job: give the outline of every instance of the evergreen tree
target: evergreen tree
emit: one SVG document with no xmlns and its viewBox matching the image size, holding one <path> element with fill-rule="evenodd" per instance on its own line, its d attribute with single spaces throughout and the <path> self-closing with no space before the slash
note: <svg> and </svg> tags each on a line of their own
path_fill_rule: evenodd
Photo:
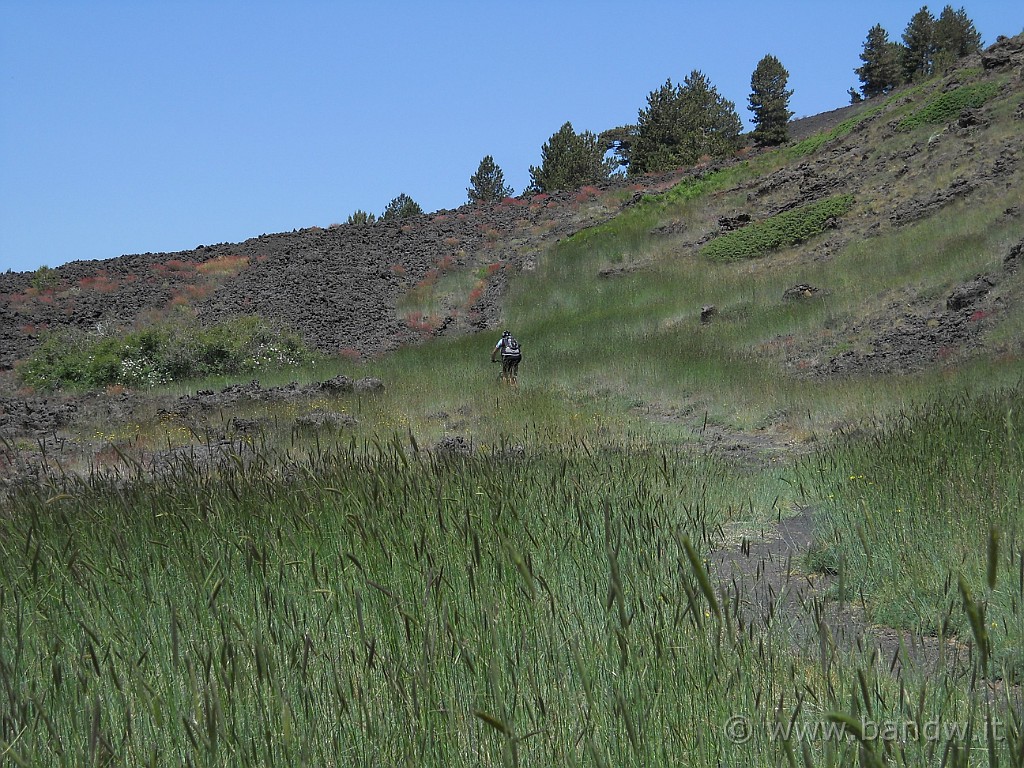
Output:
<svg viewBox="0 0 1024 768">
<path fill-rule="evenodd" d="M 375 223 L 376 219 L 375 215 L 359 209 L 349 215 L 346 223 L 352 225 L 366 225 Z"/>
<path fill-rule="evenodd" d="M 936 71 L 952 64 L 961 57 L 982 51 L 982 42 L 981 37 L 975 26 L 962 7 L 956 11 L 950 5 L 945 5 L 934 27 L 935 64 Z"/>
<path fill-rule="evenodd" d="M 640 174 L 660 170 L 682 164 L 678 159 L 681 141 L 682 121 L 679 88 L 673 85 L 670 78 L 659 89 L 650 93 L 647 98 L 647 108 L 639 112 L 636 136 L 630 155 L 628 169 L 630 174 Z"/>
<path fill-rule="evenodd" d="M 901 83 L 900 65 L 902 57 L 900 44 L 889 41 L 887 31 L 880 25 L 876 24 L 869 31 L 860 56 L 862 66 L 854 70 L 861 82 L 861 92 L 866 99 L 887 93 Z"/>
<path fill-rule="evenodd" d="M 381 217 L 382 221 L 396 220 L 409 218 L 415 216 L 421 215 L 423 211 L 419 204 L 414 201 L 411 197 L 403 192 L 388 204 Z"/>
<path fill-rule="evenodd" d="M 737 147 L 742 125 L 733 103 L 723 98 L 700 71 L 694 70 L 681 86 L 674 86 L 670 80 L 649 95 L 647 108 L 639 112 L 635 141 L 630 152 L 629 173 L 636 174 L 657 171 L 694 163 L 702 156 L 720 157 L 729 154 Z"/>
<path fill-rule="evenodd" d="M 575 188 L 608 180 L 610 172 L 610 163 L 604 160 L 604 147 L 592 132 L 587 131 L 577 134 L 570 122 L 566 122 L 542 147 L 542 166 L 531 166 L 529 170 L 531 178 L 531 191 L 545 192 Z"/>
<path fill-rule="evenodd" d="M 637 127 L 632 125 L 617 127 L 603 131 L 599 134 L 598 139 L 605 154 L 611 152 L 614 158 L 613 162 L 616 169 L 629 167 L 632 148 L 637 136 Z"/>
<path fill-rule="evenodd" d="M 686 78 L 680 90 L 682 117 L 684 126 L 683 159 L 686 164 L 696 163 L 702 156 L 719 157 L 727 156 L 737 150 L 743 126 L 733 102 L 722 97 L 704 74 L 694 69 Z"/>
<path fill-rule="evenodd" d="M 751 92 L 748 99 L 748 106 L 753 115 L 754 124 L 753 139 L 758 146 L 772 146 L 784 143 L 788 138 L 788 123 L 793 114 L 788 107 L 793 91 L 786 88 L 788 81 L 789 73 L 775 56 L 768 54 L 761 59 L 751 77 Z"/>
<path fill-rule="evenodd" d="M 477 172 L 470 177 L 471 186 L 467 190 L 469 203 L 482 202 L 495 202 L 511 196 L 513 192 L 512 188 L 504 184 L 503 172 L 500 167 L 495 164 L 492 156 L 488 155 L 483 158 L 478 167 Z"/>
<path fill-rule="evenodd" d="M 905 83 L 929 77 L 934 71 L 935 43 L 935 31 L 936 21 L 926 6 L 922 6 L 920 10 L 913 15 L 902 36 L 904 44 L 902 66 L 902 73 Z"/>
</svg>

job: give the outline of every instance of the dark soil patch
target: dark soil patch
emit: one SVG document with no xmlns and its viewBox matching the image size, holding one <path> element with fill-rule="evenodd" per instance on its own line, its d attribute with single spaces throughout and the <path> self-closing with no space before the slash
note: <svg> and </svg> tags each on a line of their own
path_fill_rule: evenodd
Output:
<svg viewBox="0 0 1024 768">
<path fill-rule="evenodd" d="M 728 543 L 714 553 L 711 558 L 722 601 L 735 607 L 745 626 L 756 629 L 783 624 L 791 630 L 794 643 L 803 648 L 817 648 L 830 662 L 836 651 L 867 652 L 889 669 L 900 671 L 909 666 L 929 673 L 944 665 L 965 668 L 969 665 L 969 650 L 963 645 L 888 627 L 870 624 L 853 594 L 843 601 L 836 599 L 837 579 L 836 575 L 812 572 L 806 568 L 805 557 L 814 542 L 813 508 L 803 506 L 795 516 L 781 520 L 769 530 L 762 530 Z"/>
</svg>

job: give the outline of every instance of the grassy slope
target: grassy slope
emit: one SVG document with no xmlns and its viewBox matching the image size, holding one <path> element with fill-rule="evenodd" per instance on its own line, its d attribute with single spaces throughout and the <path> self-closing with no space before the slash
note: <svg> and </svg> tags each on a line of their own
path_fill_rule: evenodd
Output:
<svg viewBox="0 0 1024 768">
<path fill-rule="evenodd" d="M 999 360 L 984 356 L 923 375 L 832 380 L 795 377 L 789 351 L 860 343 L 852 320 L 880 314 L 909 297 L 943 298 L 953 286 L 979 272 L 992 272 L 1021 228 L 1001 211 L 1019 201 L 1020 171 L 1006 188 L 991 188 L 915 225 L 860 236 L 818 260 L 823 237 L 751 262 L 712 262 L 686 242 L 747 197 L 744 185 L 792 161 L 781 151 L 633 208 L 612 223 L 564 242 L 515 285 L 505 312 L 528 354 L 518 391 L 498 388 L 487 335 L 440 340 L 346 372 L 379 375 L 390 387 L 381 399 L 326 399 L 317 406 L 353 410 L 361 420 L 350 444 L 293 442 L 286 427 L 254 466 L 233 465 L 217 476 L 184 464 L 176 481 L 119 489 L 98 481 L 22 495 L 2 530 L 0 671 L 7 694 L 0 752 L 28 764 L 79 765 L 105 761 L 261 765 L 302 763 L 532 765 L 773 765 L 802 750 L 814 765 L 855 764 L 860 749 L 854 740 L 783 741 L 766 733 L 774 717 L 821 723 L 829 711 L 898 722 L 988 725 L 1009 715 L 1000 703 L 986 717 L 975 682 L 949 676 L 896 678 L 873 660 L 833 649 L 824 635 L 807 653 L 790 646 L 782 623 L 761 633 L 737 631 L 735 612 L 714 597 L 700 562 L 726 524 L 773 517 L 791 500 L 821 503 L 824 539 L 816 561 L 839 570 L 885 620 L 933 627 L 945 614 L 962 639 L 980 641 L 992 622 L 992 656 L 1006 673 L 1024 634 L 1015 579 L 1020 553 L 1018 418 L 1012 398 L 982 396 L 1020 377 L 1016 346 Z M 748 472 L 687 449 L 704 423 L 824 447 L 804 464 Z M 860 759 L 926 765 L 966 752 L 967 738 L 948 737 L 903 746 L 865 741 Z M 454 434 L 472 436 L 479 453 L 443 461 L 410 450 Z M 1012 343 L 1023 319 L 1020 301 L 994 318 L 987 339 Z M 882 137 L 878 120 L 877 158 L 890 157 L 935 129 Z M 782 290 L 802 281 L 828 288 L 826 297 L 795 305 L 782 302 Z M 754 739 L 731 744 L 721 727 L 734 715 L 756 724 Z M 1007 760 L 1020 744 L 982 737 L 971 764 L 984 763 L 989 744 Z M 884 202 L 867 186 L 844 221 L 853 223 Z M 870 441 L 831 442 L 835 426 L 866 428 Z M 921 179 L 895 177 L 893 195 L 910 194 Z M 682 224 L 684 236 L 651 234 L 665 223 Z M 613 279 L 598 276 L 606 266 L 637 266 Z M 703 304 L 719 308 L 714 323 L 697 322 Z M 898 525 L 912 507 L 923 525 Z M 942 579 L 946 589 L 914 588 Z"/>
</svg>

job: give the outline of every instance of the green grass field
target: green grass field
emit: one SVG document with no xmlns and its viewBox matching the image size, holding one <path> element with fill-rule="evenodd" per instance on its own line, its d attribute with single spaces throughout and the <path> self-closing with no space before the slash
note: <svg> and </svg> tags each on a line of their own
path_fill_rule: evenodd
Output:
<svg viewBox="0 0 1024 768">
<path fill-rule="evenodd" d="M 376 375 L 388 384 L 380 396 L 324 395 L 308 402 L 235 404 L 215 416 L 214 432 L 236 417 L 257 417 L 263 426 L 206 462 L 181 452 L 156 476 L 144 471 L 55 473 L 44 483 L 12 490 L 0 514 L 0 763 L 22 766 L 179 765 L 578 766 L 1023 766 L 1024 548 L 1021 360 L 1012 350 L 1024 321 L 1021 302 L 1008 301 L 975 353 L 918 374 L 837 377 L 802 375 L 792 360 L 866 343 L 854 320 L 884 316 L 910 297 L 939 302 L 963 280 L 994 270 L 1021 231 L 1002 196 L 951 205 L 939 216 L 844 244 L 826 259 L 813 258 L 825 235 L 811 230 L 743 259 L 717 258 L 657 229 L 668 222 L 694 227 L 708 217 L 707 200 L 786 162 L 792 147 L 643 200 L 610 222 L 563 241 L 513 284 L 503 318 L 526 349 L 517 389 L 500 385 L 488 359 L 496 334 L 433 340 L 368 363 L 328 362 L 300 371 L 259 372 L 264 383 Z M 712 554 L 808 506 L 814 510 L 816 544 L 793 566 L 802 577 L 836 577 L 833 589 L 797 608 L 765 605 L 766 619 L 753 624 L 740 607 L 754 585 L 723 583 Z M 870 626 L 913 631 L 949 652 L 933 666 L 881 658 L 872 647 L 840 644 L 822 616 L 835 601 L 856 607 Z M 83 437 L 102 436 L 120 450 L 175 448 L 213 440 L 155 412 L 137 424 L 84 424 Z M 334 430 L 296 430 L 295 417 L 316 409 L 345 412 L 358 423 Z M 705 449 L 710 432 L 759 439 L 739 462 Z M 783 291 L 804 282 L 824 289 L 806 302 L 785 302 Z M 835 216 L 867 216 L 876 202 L 854 195 Z M 153 391 L 169 395 L 225 383 L 221 379 L 165 385 Z M 451 436 L 466 439 L 465 453 L 433 450 Z M 714 322 L 700 323 L 701 307 L 716 306 Z"/>
</svg>

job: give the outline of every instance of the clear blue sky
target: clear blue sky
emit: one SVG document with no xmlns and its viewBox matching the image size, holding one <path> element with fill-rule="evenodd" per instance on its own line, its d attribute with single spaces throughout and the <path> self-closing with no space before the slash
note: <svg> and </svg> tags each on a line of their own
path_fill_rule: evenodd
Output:
<svg viewBox="0 0 1024 768">
<path fill-rule="evenodd" d="M 702 71 L 745 119 L 751 72 L 765 53 L 775 54 L 790 71 L 791 107 L 799 118 L 846 105 L 867 30 L 877 22 L 897 41 L 921 0 L 665 1 L 476 1 L 363 2 L 219 0 L 0 0 L 0 271 L 144 252 L 173 251 L 345 220 L 357 208 L 378 214 L 400 193 L 407 193 L 428 212 L 461 206 L 480 159 L 491 154 L 517 194 L 529 183 L 529 166 L 540 164 L 540 148 L 564 122 L 591 132 L 634 122 L 648 95 L 668 78 L 680 83 L 694 68 Z M 962 3 L 987 45 L 1024 27 L 1020 0 L 978 0 Z M 928 6 L 937 17 L 943 4 Z"/>
</svg>

